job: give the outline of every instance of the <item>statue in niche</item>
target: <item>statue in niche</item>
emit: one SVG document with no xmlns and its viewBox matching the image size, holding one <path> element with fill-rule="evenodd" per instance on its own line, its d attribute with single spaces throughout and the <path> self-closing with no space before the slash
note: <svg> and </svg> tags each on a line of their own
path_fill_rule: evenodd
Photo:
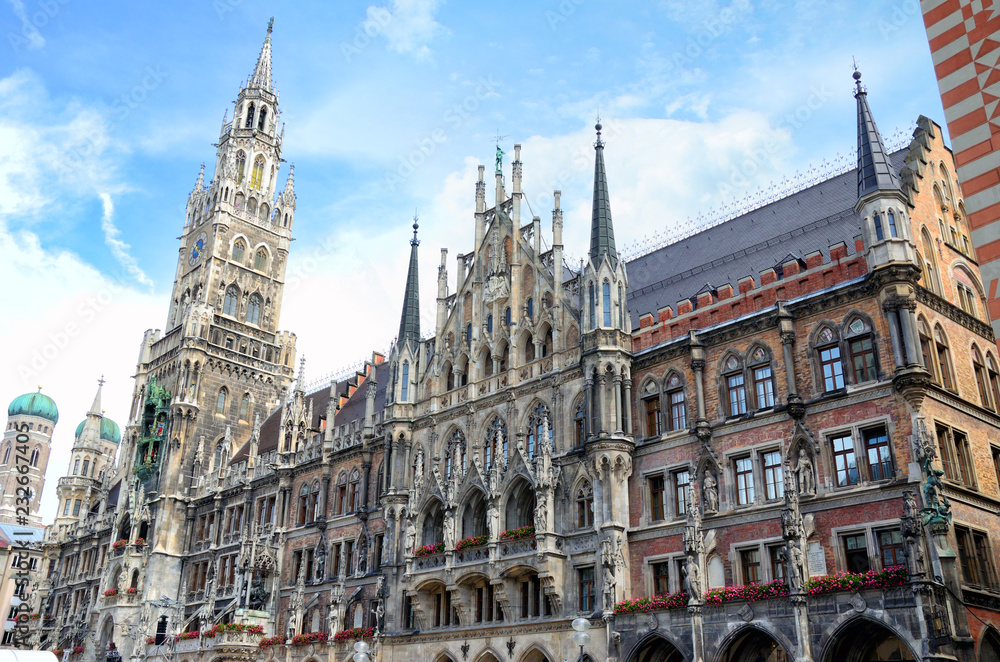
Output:
<svg viewBox="0 0 1000 662">
<path fill-rule="evenodd" d="M 798 483 L 799 493 L 803 495 L 810 496 L 815 495 L 815 478 L 813 464 L 804 448 L 800 448 L 795 472 Z"/>
<path fill-rule="evenodd" d="M 705 511 L 709 513 L 718 512 L 719 502 L 717 483 L 711 471 L 706 470 L 703 479 L 703 489 L 705 505 Z"/>
<path fill-rule="evenodd" d="M 687 557 L 687 561 L 684 565 L 689 598 L 700 599 L 701 595 L 701 587 L 700 572 L 696 557 L 692 555 Z"/>
</svg>

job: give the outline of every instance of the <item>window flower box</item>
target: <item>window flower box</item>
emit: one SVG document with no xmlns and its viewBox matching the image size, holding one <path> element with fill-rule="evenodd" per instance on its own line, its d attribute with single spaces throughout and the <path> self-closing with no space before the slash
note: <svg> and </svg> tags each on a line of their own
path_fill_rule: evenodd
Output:
<svg viewBox="0 0 1000 662">
<path fill-rule="evenodd" d="M 672 594 L 660 595 L 623 600 L 615 605 L 615 613 L 619 614 L 665 610 L 684 608 L 686 607 L 690 596 L 684 591 Z"/>
<path fill-rule="evenodd" d="M 117 588 L 112 588 L 104 591 L 103 594 L 104 597 L 112 597 L 116 596 L 119 592 Z"/>
<path fill-rule="evenodd" d="M 259 642 L 258 646 L 262 649 L 266 649 L 274 646 L 281 645 L 285 644 L 286 640 L 284 636 L 279 635 L 277 636 L 263 639 Z"/>
<path fill-rule="evenodd" d="M 120 550 L 128 545 L 129 541 L 125 539 L 121 539 L 115 542 L 114 542 L 112 546 L 115 551 Z"/>
<path fill-rule="evenodd" d="M 71 652 L 73 655 L 77 655 L 82 654 L 84 650 L 84 646 L 80 645 L 78 645 L 73 647 Z"/>
<path fill-rule="evenodd" d="M 789 596 L 789 586 L 782 580 L 776 580 L 765 584 L 752 584 L 736 586 L 729 586 L 710 590 L 704 594 L 704 600 L 706 604 L 715 605 L 738 601 L 753 602 Z"/>
<path fill-rule="evenodd" d="M 137 595 L 138 591 L 139 590 L 135 587 L 131 587 L 125 590 L 128 595 Z"/>
<path fill-rule="evenodd" d="M 502 541 L 512 541 L 532 538 L 535 534 L 535 530 L 534 526 L 529 525 L 514 529 L 504 530 L 498 538 Z"/>
<path fill-rule="evenodd" d="M 178 640 L 186 640 L 197 639 L 200 635 L 200 631 L 195 630 L 193 631 L 185 632 L 174 636 L 175 641 Z"/>
<path fill-rule="evenodd" d="M 481 535 L 466 538 L 459 541 L 455 547 L 455 551 L 461 551 L 468 548 L 484 545 L 487 543 L 487 535 Z"/>
<path fill-rule="evenodd" d="M 153 637 L 146 637 L 145 641 L 147 645 L 154 645 L 155 643 L 155 638 Z"/>
<path fill-rule="evenodd" d="M 141 538 L 138 538 L 133 541 L 133 545 L 136 547 L 141 547 L 145 545 L 145 539 L 140 537 Z"/>
<path fill-rule="evenodd" d="M 869 589 L 884 589 L 897 587 L 906 584 L 910 576 L 907 569 L 904 565 L 897 565 L 881 570 L 870 570 L 864 573 L 839 572 L 834 574 L 810 579 L 805 586 L 807 593 L 811 595 L 817 595 L 834 592 L 849 591 L 853 592 Z"/>
<path fill-rule="evenodd" d="M 340 643 L 360 639 L 369 639 L 374 637 L 375 627 L 368 627 L 366 628 L 354 628 L 338 631 L 334 637 L 334 641 Z"/>
<path fill-rule="evenodd" d="M 328 634 L 325 632 L 316 632 L 312 633 L 295 635 L 292 639 L 290 643 L 293 646 L 299 646 L 314 643 L 323 643 L 328 641 Z"/>
<path fill-rule="evenodd" d="M 419 557 L 428 556 L 434 554 L 440 553 L 444 551 L 444 545 L 442 541 L 441 543 L 435 543 L 422 546 L 414 550 L 413 555 Z"/>
</svg>

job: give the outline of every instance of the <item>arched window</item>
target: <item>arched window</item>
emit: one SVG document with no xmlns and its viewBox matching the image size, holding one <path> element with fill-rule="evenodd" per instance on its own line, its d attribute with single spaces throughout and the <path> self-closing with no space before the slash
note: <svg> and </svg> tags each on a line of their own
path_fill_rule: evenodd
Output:
<svg viewBox="0 0 1000 662">
<path fill-rule="evenodd" d="M 267 263 L 267 253 L 262 247 L 256 251 L 254 262 L 254 268 L 257 270 L 262 271 L 266 269 Z"/>
<path fill-rule="evenodd" d="M 755 404 L 757 409 L 766 409 L 774 406 L 774 381 L 770 357 L 763 347 L 757 346 L 751 353 L 749 358 L 750 370 L 750 375 L 753 381 L 754 388 Z"/>
<path fill-rule="evenodd" d="M 940 384 L 936 363 L 936 355 L 930 330 L 925 320 L 922 317 L 917 320 L 919 342 L 924 365 L 930 374 L 933 381 Z"/>
<path fill-rule="evenodd" d="M 249 324 L 258 325 L 259 323 L 262 306 L 262 298 L 258 293 L 254 293 L 249 299 L 246 316 L 246 322 Z"/>
<path fill-rule="evenodd" d="M 265 130 L 266 124 L 267 110 L 267 106 L 262 106 L 260 110 L 258 122 L 258 130 L 262 131 Z"/>
<path fill-rule="evenodd" d="M 551 424 L 551 417 L 548 408 L 543 404 L 539 404 L 534 410 L 529 418 L 526 445 L 529 458 L 533 459 L 543 443 L 547 443 L 550 451 L 552 450 L 553 431 Z"/>
<path fill-rule="evenodd" d="M 240 150 L 236 157 L 236 181 L 237 185 L 242 185 L 245 171 L 246 161 L 246 154 Z"/>
<path fill-rule="evenodd" d="M 609 281 L 605 280 L 602 287 L 602 300 L 603 322 L 603 327 L 610 327 L 611 325 L 612 314 L 611 305 L 611 290 Z"/>
<path fill-rule="evenodd" d="M 226 411 L 228 393 L 226 388 L 222 386 L 219 390 L 217 398 L 216 407 L 216 414 L 224 415 Z"/>
<path fill-rule="evenodd" d="M 824 327 L 818 335 L 816 349 L 819 359 L 820 374 L 822 379 L 823 391 L 828 392 L 844 388 L 845 384 L 842 358 L 837 335 L 830 327 Z"/>
<path fill-rule="evenodd" d="M 296 523 L 301 526 L 307 523 L 309 514 L 308 512 L 309 498 L 309 486 L 304 483 L 300 489 L 298 499 L 298 514 Z"/>
<path fill-rule="evenodd" d="M 82 471 L 83 472 L 81 472 L 83 476 L 87 476 L 90 466 L 90 460 L 86 458 L 83 460 Z"/>
<path fill-rule="evenodd" d="M 525 363 L 533 361 L 536 357 L 535 346 L 533 338 L 530 333 L 526 333 L 525 336 L 523 352 L 523 359 Z"/>
<path fill-rule="evenodd" d="M 595 312 L 596 305 L 594 287 L 592 282 L 589 286 L 589 327 L 592 331 L 595 327 Z"/>
<path fill-rule="evenodd" d="M 747 405 L 745 379 L 741 362 L 736 356 L 730 355 L 723 365 L 726 400 L 728 404 L 727 416 L 738 416 L 747 413 Z"/>
<path fill-rule="evenodd" d="M 242 263 L 244 259 L 246 248 L 246 246 L 242 239 L 238 239 L 234 242 L 231 254 L 232 261 Z"/>
<path fill-rule="evenodd" d="M 346 473 L 342 472 L 338 480 L 337 491 L 336 512 L 341 515 L 346 514 L 348 506 L 347 477 Z"/>
<path fill-rule="evenodd" d="M 30 458 L 30 465 L 33 467 L 37 467 L 39 462 L 40 456 L 39 450 L 36 448 L 32 450 Z M 9 448 L 8 446 L 7 452 L 9 452 Z M 4 462 L 6 464 L 6 457 Z"/>
<path fill-rule="evenodd" d="M 618 289 L 618 308 L 619 316 L 618 325 L 620 329 L 625 330 L 624 314 L 625 310 L 625 302 L 622 285 L 620 283 Z"/>
<path fill-rule="evenodd" d="M 511 324 L 511 311 L 510 307 L 507 307 L 504 312 L 504 322 L 506 326 L 510 326 Z"/>
<path fill-rule="evenodd" d="M 255 108 L 253 103 L 250 103 L 248 107 L 245 125 L 245 129 L 250 129 L 253 127 L 255 112 Z"/>
<path fill-rule="evenodd" d="M 533 298 L 529 297 L 527 301 L 527 306 L 526 304 L 527 312 L 527 316 L 532 319 L 534 315 Z"/>
<path fill-rule="evenodd" d="M 589 482 L 584 482 L 578 490 L 576 495 L 577 515 L 577 528 L 583 529 L 593 527 L 594 521 L 594 504 L 593 489 Z"/>
<path fill-rule="evenodd" d="M 255 160 L 250 183 L 251 188 L 260 189 L 263 171 L 264 169 L 264 159 L 262 155 L 258 155 Z"/>
<path fill-rule="evenodd" d="M 890 235 L 890 236 L 894 238 L 898 237 L 897 230 L 896 221 L 895 216 L 893 210 L 887 210 L 887 217 Z"/>
<path fill-rule="evenodd" d="M 351 476 L 348 488 L 349 501 L 348 506 L 349 512 L 354 512 L 360 509 L 361 505 L 360 482 L 360 474 L 356 468 Z"/>
<path fill-rule="evenodd" d="M 472 336 L 472 326 L 470 322 L 468 325 L 467 323 L 466 334 L 466 338 L 467 342 L 471 342 Z"/>
<path fill-rule="evenodd" d="M 223 314 L 235 317 L 238 311 L 239 291 L 235 285 L 230 285 L 227 289 L 225 295 L 223 309 Z"/>
<path fill-rule="evenodd" d="M 992 355 L 987 353 L 986 362 L 987 378 L 990 385 L 990 389 L 992 396 L 995 410 L 1000 410 L 1000 372 L 998 372 L 997 365 Z"/>
<path fill-rule="evenodd" d="M 400 401 L 404 402 L 408 401 L 409 375 L 409 366 L 408 362 L 404 361 L 402 369 L 402 377 Z"/>
<path fill-rule="evenodd" d="M 586 440 L 585 411 L 585 405 L 582 401 L 575 409 L 574 418 L 575 445 L 579 447 L 583 446 Z"/>
<path fill-rule="evenodd" d="M 850 358 L 851 377 L 854 383 L 858 384 L 877 379 L 877 365 L 871 327 L 861 318 L 856 318 L 847 325 L 846 333 Z"/>
<path fill-rule="evenodd" d="M 680 378 L 676 373 L 671 375 L 667 381 L 666 388 L 667 401 L 669 405 L 668 423 L 670 431 L 676 431 L 686 429 L 686 413 L 685 392 Z"/>
<path fill-rule="evenodd" d="M 73 474 L 74 475 L 79 475 L 79 470 L 80 460 L 79 458 L 74 461 Z"/>
<path fill-rule="evenodd" d="M 315 521 L 320 519 L 322 514 L 319 510 L 320 496 L 320 484 L 318 481 L 313 483 L 311 496 L 309 502 L 309 513 L 310 521 Z"/>
<path fill-rule="evenodd" d="M 651 437 L 655 437 L 661 435 L 661 406 L 659 390 L 654 381 L 650 381 L 644 386 L 642 397 L 642 406 L 645 414 L 646 430 L 646 436 Z"/>
<path fill-rule="evenodd" d="M 487 318 L 487 332 L 492 334 L 493 332 L 493 315 L 489 314 Z"/>
<path fill-rule="evenodd" d="M 8 463 L 11 450 L 11 445 L 7 445 L 4 450 L 3 460 L 2 464 L 5 465 Z"/>
<path fill-rule="evenodd" d="M 938 276 L 934 244 L 926 228 L 922 228 L 921 237 L 922 256 L 924 264 L 924 287 L 937 294 L 940 294 L 940 285 L 938 281 Z"/>
<path fill-rule="evenodd" d="M 240 403 L 239 414 L 239 419 L 242 421 L 249 421 L 250 398 L 250 394 L 246 393 L 242 398 Z"/>
<path fill-rule="evenodd" d="M 989 409 L 995 409 L 990 397 L 990 390 L 985 366 L 982 357 L 977 347 L 973 346 L 972 351 L 972 360 L 975 378 L 982 406 Z"/>
<path fill-rule="evenodd" d="M 957 390 L 955 384 L 950 356 L 950 350 L 946 338 L 939 324 L 934 329 L 934 337 L 937 361 L 940 372 L 941 381 L 941 385 L 945 388 L 953 391 Z"/>
<path fill-rule="evenodd" d="M 880 241 L 884 240 L 884 233 L 881 216 L 877 211 L 873 215 L 873 220 L 876 240 Z"/>
<path fill-rule="evenodd" d="M 508 457 L 508 442 L 505 423 L 499 417 L 495 417 L 488 426 L 484 446 L 484 466 L 488 468 L 492 467 L 493 462 L 497 460 L 498 456 L 504 467 L 507 463 Z"/>
</svg>

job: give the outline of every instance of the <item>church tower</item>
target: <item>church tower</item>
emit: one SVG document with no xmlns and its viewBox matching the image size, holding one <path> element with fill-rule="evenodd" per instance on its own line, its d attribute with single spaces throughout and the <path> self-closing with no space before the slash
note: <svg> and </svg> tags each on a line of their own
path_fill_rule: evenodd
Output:
<svg viewBox="0 0 1000 662">
<path fill-rule="evenodd" d="M 271 77 L 272 19 L 252 74 L 240 85 L 231 122 L 226 112 L 218 142 L 214 172 L 208 182 L 203 165 L 188 200 L 181 238 L 175 280 L 164 331 L 147 331 L 141 346 L 130 417 L 123 446 L 119 509 L 134 512 L 149 506 L 151 554 L 144 577 L 151 579 L 143 592 L 144 599 L 176 598 L 184 549 L 185 499 L 212 468 L 212 457 L 228 457 L 251 436 L 256 415 L 265 415 L 285 399 L 294 370 L 295 335 L 278 328 L 296 200 L 291 166 L 283 188 L 279 188 L 283 128 L 279 128 L 279 96 Z"/>
<path fill-rule="evenodd" d="M 607 549 L 627 556 L 626 532 L 629 525 L 628 480 L 632 470 L 631 454 L 634 447 L 631 420 L 631 347 L 630 320 L 627 309 L 628 278 L 624 264 L 616 250 L 604 156 L 604 143 L 601 138 L 602 124 L 596 123 L 595 161 L 590 252 L 582 274 L 582 314 L 581 355 L 587 412 L 585 438 L 588 467 L 594 477 L 594 519 L 600 534 L 602 551 L 596 560 L 614 574 L 619 571 L 609 562 Z M 614 579 L 620 595 L 627 594 L 629 581 L 626 572 Z M 604 584 L 613 581 L 605 577 Z"/>
<path fill-rule="evenodd" d="M 105 480 L 113 469 L 115 456 L 120 439 L 119 426 L 109 418 L 103 416 L 101 405 L 102 378 L 92 405 L 85 418 L 77 427 L 66 475 L 59 479 L 57 491 L 59 501 L 55 525 L 67 524 L 83 519 L 100 508 Z"/>
<path fill-rule="evenodd" d="M 0 448 L 0 519 L 2 523 L 42 526 L 38 510 L 48 461 L 51 450 L 51 437 L 59 416 L 55 402 L 48 396 L 42 393 L 40 386 L 38 392 L 21 395 L 10 402 L 8 409 L 8 418 Z M 26 496 L 17 478 L 26 474 L 30 479 L 27 484 L 32 487 Z M 28 466 L 27 473 L 18 472 L 18 466 Z M 24 501 L 25 496 L 29 497 L 29 503 Z"/>
</svg>

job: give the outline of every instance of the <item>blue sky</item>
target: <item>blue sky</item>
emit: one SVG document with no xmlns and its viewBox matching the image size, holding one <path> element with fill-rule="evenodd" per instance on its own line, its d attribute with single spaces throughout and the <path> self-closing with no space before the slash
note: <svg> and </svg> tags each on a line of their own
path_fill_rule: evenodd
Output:
<svg viewBox="0 0 1000 662">
<path fill-rule="evenodd" d="M 698 216 L 825 161 L 851 161 L 857 138 L 850 63 L 857 58 L 882 135 L 910 130 L 921 113 L 942 124 L 943 114 L 917 0 L 878 3 L 759 0 L 631 2 L 562 1 L 484 5 L 430 0 L 388 0 L 388 4 L 227 0 L 163 3 L 3 0 L 0 4 L 0 231 L 4 347 L 18 349 L 0 358 L 0 399 L 41 386 L 57 400 L 64 418 L 56 432 L 43 513 L 53 516 L 56 478 L 64 473 L 73 429 L 90 404 L 98 377 L 104 373 L 106 414 L 124 425 L 142 331 L 163 326 L 186 202 L 201 163 L 211 164 L 223 117 L 257 59 L 269 17 L 274 16 L 273 72 L 286 129 L 283 156 L 296 167 L 297 214 L 281 326 L 297 333 L 313 379 L 388 347 L 397 328 L 413 211 L 421 217 L 421 284 L 424 331 L 432 330 L 438 248 L 450 248 L 448 265 L 454 287 L 454 255 L 471 250 L 476 164 L 492 164 L 497 133 L 506 152 L 521 142 L 527 203 L 549 234 L 553 189 L 562 189 L 568 253 L 583 255 L 588 234 L 594 120 L 599 111 L 606 128 L 608 174 L 618 245 L 637 250 L 706 221 Z"/>
</svg>

